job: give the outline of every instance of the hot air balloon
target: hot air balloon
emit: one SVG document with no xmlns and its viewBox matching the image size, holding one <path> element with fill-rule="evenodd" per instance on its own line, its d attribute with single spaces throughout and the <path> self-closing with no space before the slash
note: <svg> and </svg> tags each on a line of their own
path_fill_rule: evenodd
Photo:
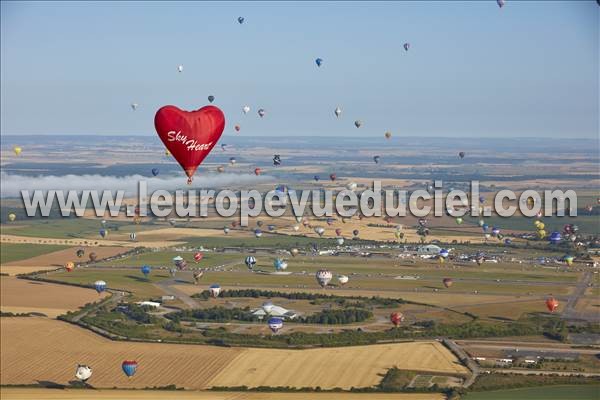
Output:
<svg viewBox="0 0 600 400">
<path fill-rule="evenodd" d="M 273 302 L 269 300 L 269 301 L 264 302 L 261 307 L 266 314 L 271 314 L 272 310 L 273 310 L 274 306 Z"/>
<path fill-rule="evenodd" d="M 147 265 L 143 265 L 140 270 L 142 270 L 141 271 L 147 280 L 147 278 L 151 271 L 151 267 Z"/>
<path fill-rule="evenodd" d="M 355 128 L 360 128 L 362 124 L 363 123 L 359 120 L 356 120 L 354 123 L 354 125 L 357 127 Z"/>
<path fill-rule="evenodd" d="M 135 232 L 131 232 L 129 236 L 131 241 L 135 241 L 137 236 Z"/>
<path fill-rule="evenodd" d="M 315 227 L 314 229 L 315 233 L 317 233 L 320 237 L 324 234 L 325 230 L 324 228 L 320 227 Z"/>
<path fill-rule="evenodd" d="M 76 369 L 75 376 L 79 381 L 86 382 L 92 375 L 92 368 L 86 365 L 78 364 Z"/>
<path fill-rule="evenodd" d="M 159 169 L 157 168 L 152 168 L 151 172 L 153 176 L 155 176 L 159 175 Z"/>
<path fill-rule="evenodd" d="M 327 225 L 332 226 L 335 221 L 332 217 L 328 217 L 326 220 Z"/>
<path fill-rule="evenodd" d="M 175 158 L 185 172 L 190 183 L 196 170 L 212 150 L 221 136 L 225 126 L 225 118 L 223 112 L 215 106 L 207 106 L 195 111 L 188 112 L 171 105 L 160 108 L 157 112 L 154 119 L 155 129 L 162 142 Z"/>
<path fill-rule="evenodd" d="M 17 157 L 18 156 L 21 154 L 22 150 L 23 149 L 19 146 L 15 146 L 13 147 L 13 151 Z"/>
<path fill-rule="evenodd" d="M 202 277 L 204 273 L 204 271 L 202 270 L 198 270 L 193 272 L 194 284 L 197 285 Z"/>
<path fill-rule="evenodd" d="M 210 95 L 208 97 L 208 101 L 211 103 L 214 101 L 215 97 L 216 96 Z"/>
<path fill-rule="evenodd" d="M 259 229 L 255 229 L 254 232 L 256 238 L 260 238 L 262 236 L 263 232 Z"/>
<path fill-rule="evenodd" d="M 559 306 L 559 302 L 555 299 L 552 297 L 551 297 L 546 300 L 546 305 L 549 311 L 553 313 L 558 307 Z"/>
<path fill-rule="evenodd" d="M 258 114 L 262 119 L 266 113 L 264 109 L 263 110 L 262 108 L 258 110 Z"/>
<path fill-rule="evenodd" d="M 572 266 L 574 259 L 574 257 L 570 255 L 566 255 L 565 257 L 564 255 L 564 260 L 568 266 Z"/>
<path fill-rule="evenodd" d="M 258 220 L 256 223 L 256 224 L 258 227 L 262 227 L 264 223 L 262 222 L 264 221 Z"/>
<path fill-rule="evenodd" d="M 380 160 L 380 156 L 378 155 L 377 155 L 373 157 L 374 162 L 377 164 L 378 164 Z"/>
<path fill-rule="evenodd" d="M 273 156 L 273 164 L 274 166 L 278 166 L 281 165 L 281 160 L 280 155 L 277 155 L 277 154 Z"/>
<path fill-rule="evenodd" d="M 316 272 L 316 279 L 320 286 L 324 288 L 328 285 L 331 280 L 333 276 L 331 272 L 327 270 L 323 269 Z"/>
<path fill-rule="evenodd" d="M 323 61 L 321 58 L 317 58 L 315 61 L 316 64 L 319 68 L 322 65 Z"/>
<path fill-rule="evenodd" d="M 245 19 L 245 18 L 240 16 L 237 20 L 239 24 L 243 24 Z"/>
<path fill-rule="evenodd" d="M 331 181 L 335 181 L 336 179 L 336 174 L 333 174 L 333 173 L 329 175 L 329 177 Z"/>
<path fill-rule="evenodd" d="M 356 238 L 359 234 L 359 230 L 355 229 L 354 231 L 353 229 L 353 234 Z"/>
<path fill-rule="evenodd" d="M 557 231 L 553 231 L 555 232 L 552 232 L 549 239 L 551 244 L 558 244 L 562 239 L 561 233 Z"/>
<path fill-rule="evenodd" d="M 133 376 L 136 372 L 138 365 L 139 364 L 135 361 L 131 361 L 127 360 L 122 362 L 122 369 L 123 371 L 129 378 Z"/>
<path fill-rule="evenodd" d="M 105 238 L 107 236 L 108 232 L 106 229 L 101 229 L 100 228 L 99 233 L 102 238 Z"/>
<path fill-rule="evenodd" d="M 16 214 L 12 213 L 9 213 L 8 215 L 8 219 L 11 223 L 12 222 L 16 220 Z"/>
<path fill-rule="evenodd" d="M 317 175 L 314 175 L 313 179 L 318 182 L 320 179 L 321 178 Z"/>
<path fill-rule="evenodd" d="M 268 325 L 269 327 L 273 333 L 277 333 L 283 326 L 283 321 L 281 318 L 277 317 L 272 317 L 268 319 Z"/>
<path fill-rule="evenodd" d="M 136 103 L 131 103 L 130 106 L 133 111 L 136 111 L 139 105 Z"/>
<path fill-rule="evenodd" d="M 230 157 L 229 160 L 230 165 L 232 165 L 232 166 L 236 164 L 237 161 L 235 157 Z"/>
<path fill-rule="evenodd" d="M 85 255 L 85 250 L 83 249 L 78 249 L 76 252 L 77 257 L 79 258 L 83 257 L 84 253 Z"/>
<path fill-rule="evenodd" d="M 408 43 L 404 43 L 403 46 L 406 52 L 407 51 L 408 51 L 410 47 L 410 43 L 406 42 Z"/>
<path fill-rule="evenodd" d="M 171 277 L 175 277 L 177 272 L 177 269 L 175 268 L 170 268 L 169 271 Z"/>
<path fill-rule="evenodd" d="M 298 232 L 300 228 L 301 227 L 297 224 L 293 225 L 292 229 L 296 232 Z"/>
<path fill-rule="evenodd" d="M 465 156 L 465 152 L 461 152 L 463 151 L 459 152 L 459 156 L 462 160 Z"/>
<path fill-rule="evenodd" d="M 496 1 L 499 8 L 502 8 L 505 4 L 505 0 L 498 0 Z"/>
<path fill-rule="evenodd" d="M 398 312 L 394 312 L 390 314 L 390 320 L 392 324 L 396 327 L 398 327 L 399 326 L 402 321 L 403 323 L 404 318 L 403 314 Z"/>
<path fill-rule="evenodd" d="M 339 284 L 342 286 L 346 284 L 349 280 L 349 277 L 345 275 L 338 275 L 337 279 L 338 279 Z"/>
<path fill-rule="evenodd" d="M 245 259 L 245 263 L 247 267 L 249 270 L 253 270 L 257 262 L 256 258 L 253 256 L 247 256 Z"/>
<path fill-rule="evenodd" d="M 217 172 L 219 173 L 223 173 L 225 169 L 224 166 L 218 166 L 217 168 Z"/>
<path fill-rule="evenodd" d="M 338 117 L 341 115 L 342 111 L 339 107 L 336 107 L 336 109 L 334 111 L 335 116 Z"/>
<path fill-rule="evenodd" d="M 66 264 L 65 262 L 64 268 L 65 268 L 67 272 L 71 272 L 75 267 L 75 264 L 72 262 L 67 262 Z"/>
<path fill-rule="evenodd" d="M 201 261 L 203 257 L 203 253 L 201 252 L 196 252 L 194 255 L 194 259 L 197 263 Z"/>
<path fill-rule="evenodd" d="M 479 266 L 483 264 L 482 263 L 485 261 L 485 256 L 482 254 L 478 254 L 476 257 L 476 262 Z"/>
<path fill-rule="evenodd" d="M 216 284 L 212 284 L 209 288 L 209 292 L 211 297 L 215 298 L 218 297 L 221 291 L 221 289 L 220 285 Z"/>
<path fill-rule="evenodd" d="M 255 168 L 254 172 L 256 176 L 259 176 L 261 173 L 261 169 L 257 167 L 258 168 Z"/>
<path fill-rule="evenodd" d="M 275 225 L 270 224 L 270 225 L 267 226 L 268 230 L 270 231 L 274 231 L 276 229 Z"/>
<path fill-rule="evenodd" d="M 441 249 L 439 253 L 439 256 L 443 258 L 447 258 L 449 255 L 449 251 L 446 249 Z"/>
<path fill-rule="evenodd" d="M 278 258 L 277 257 L 274 261 L 274 266 L 277 272 L 278 271 L 282 271 L 286 269 L 287 269 L 288 263 L 282 259 Z"/>
<path fill-rule="evenodd" d="M 455 220 L 456 224 L 461 225 L 463 223 L 463 219 L 461 217 L 457 217 Z"/>
<path fill-rule="evenodd" d="M 337 228 L 335 231 L 336 235 L 339 236 L 341 235 L 342 231 L 342 229 L 341 228 Z"/>
<path fill-rule="evenodd" d="M 388 131 L 384 133 L 384 135 L 386 139 L 390 139 L 392 135 L 392 133 Z"/>
<path fill-rule="evenodd" d="M 497 227 L 493 227 L 491 232 L 492 236 L 497 237 L 500 233 L 500 229 Z"/>
<path fill-rule="evenodd" d="M 88 257 L 91 262 L 92 262 L 96 261 L 97 257 L 97 254 L 95 252 L 91 252 Z"/>
<path fill-rule="evenodd" d="M 444 278 L 443 281 L 444 286 L 447 288 L 451 287 L 453 285 L 453 281 L 452 278 Z"/>
<path fill-rule="evenodd" d="M 102 280 L 98 280 L 94 282 L 94 287 L 96 291 L 100 294 L 101 292 L 105 291 L 107 285 L 105 281 Z"/>
<path fill-rule="evenodd" d="M 240 125 L 236 124 L 234 127 L 234 128 L 236 132 L 239 132 L 241 128 Z"/>
<path fill-rule="evenodd" d="M 299 250 L 297 248 L 294 248 L 290 249 L 290 252 L 293 257 L 297 256 L 299 254 Z"/>
<path fill-rule="evenodd" d="M 346 189 L 351 191 L 355 191 L 358 185 L 356 184 L 358 183 L 351 181 L 353 182 L 349 182 L 346 186 Z"/>
<path fill-rule="evenodd" d="M 504 238 L 504 244 L 506 245 L 510 245 L 512 244 L 512 240 L 510 238 L 506 238 L 505 240 Z"/>
<path fill-rule="evenodd" d="M 342 245 L 343 245 L 345 240 L 344 239 L 343 237 L 337 237 L 336 240 L 337 244 L 341 246 Z"/>
</svg>

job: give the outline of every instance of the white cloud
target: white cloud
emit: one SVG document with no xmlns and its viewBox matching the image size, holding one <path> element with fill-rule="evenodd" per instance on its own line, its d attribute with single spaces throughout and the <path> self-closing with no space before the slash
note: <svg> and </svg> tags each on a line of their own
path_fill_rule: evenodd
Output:
<svg viewBox="0 0 600 400">
<path fill-rule="evenodd" d="M 238 174 L 226 173 L 195 176 L 192 185 L 185 184 L 187 179 L 183 174 L 170 176 L 147 177 L 139 175 L 123 176 L 124 177 L 96 175 L 28 176 L 0 173 L 0 197 L 4 198 L 15 197 L 20 197 L 21 190 L 25 189 L 30 191 L 39 190 L 45 191 L 52 190 L 74 190 L 78 191 L 85 190 L 109 190 L 113 191 L 120 190 L 125 190 L 127 196 L 137 194 L 138 182 L 143 180 L 147 182 L 149 193 L 158 189 L 169 190 L 181 189 L 228 188 L 234 190 L 238 187 L 251 187 L 255 185 L 275 182 L 275 178 L 267 175 L 256 176 L 252 174 Z"/>
</svg>

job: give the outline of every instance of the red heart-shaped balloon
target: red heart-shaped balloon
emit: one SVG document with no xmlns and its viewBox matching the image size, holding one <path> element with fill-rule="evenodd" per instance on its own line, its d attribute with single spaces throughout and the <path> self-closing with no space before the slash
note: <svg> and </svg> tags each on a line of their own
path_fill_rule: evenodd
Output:
<svg viewBox="0 0 600 400">
<path fill-rule="evenodd" d="M 189 112 L 182 110 L 175 106 L 169 105 L 161 108 L 156 113 L 154 121 L 156 130 L 160 138 L 168 150 L 175 158 L 184 170 L 190 181 L 193 175 L 198 167 L 217 143 L 225 127 L 225 118 L 223 112 L 215 106 L 206 106 L 198 110 Z"/>
</svg>

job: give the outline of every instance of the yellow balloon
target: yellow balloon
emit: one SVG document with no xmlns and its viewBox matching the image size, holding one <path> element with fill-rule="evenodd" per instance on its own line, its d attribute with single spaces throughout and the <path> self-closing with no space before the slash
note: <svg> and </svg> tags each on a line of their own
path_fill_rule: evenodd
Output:
<svg viewBox="0 0 600 400">
<path fill-rule="evenodd" d="M 541 222 L 537 225 L 538 230 L 544 230 L 545 228 L 545 224 Z"/>
<path fill-rule="evenodd" d="M 17 156 L 21 154 L 22 150 L 22 148 L 18 146 L 14 146 L 13 149 L 14 152 Z"/>
<path fill-rule="evenodd" d="M 539 238 L 541 239 L 545 238 L 547 233 L 546 232 L 545 230 L 538 230 L 538 232 L 537 233 Z"/>
<path fill-rule="evenodd" d="M 16 220 L 16 215 L 13 213 L 9 213 L 8 216 L 9 221 L 12 222 Z"/>
</svg>

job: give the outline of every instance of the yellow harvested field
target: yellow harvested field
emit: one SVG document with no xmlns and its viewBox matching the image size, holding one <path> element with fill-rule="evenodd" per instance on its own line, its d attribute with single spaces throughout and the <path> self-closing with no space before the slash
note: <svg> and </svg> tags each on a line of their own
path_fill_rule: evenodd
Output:
<svg viewBox="0 0 600 400">
<path fill-rule="evenodd" d="M 89 383 L 98 388 L 139 388 L 170 385 L 192 389 L 204 389 L 214 386 L 312 386 L 349 388 L 375 385 L 381 380 L 381 374 L 391 367 L 445 373 L 462 374 L 468 372 L 445 347 L 437 342 L 418 342 L 339 348 L 326 348 L 306 350 L 286 350 L 243 348 L 227 348 L 197 345 L 183 345 L 152 343 L 114 342 L 88 331 L 61 321 L 31 317 L 29 318 L 1 318 L 0 384 L 33 384 L 40 380 L 66 384 L 72 379 L 76 363 L 90 364 L 95 372 Z M 127 359 L 138 360 L 139 366 L 136 375 L 128 380 L 120 369 L 121 362 Z"/>
<path fill-rule="evenodd" d="M 11 271 L 17 271 L 17 273 L 23 273 L 32 268 L 39 270 L 54 269 L 62 266 L 69 261 L 75 262 L 88 262 L 88 253 L 95 252 L 99 259 L 114 256 L 127 251 L 131 249 L 119 246 L 93 246 L 91 247 L 87 246 L 77 247 L 60 250 L 26 259 L 7 263 L 2 265 L 3 269 L 2 272 L 6 272 L 4 268 L 9 266 Z M 83 248 L 87 254 L 81 258 L 76 257 L 76 249 Z M 37 240 L 31 243 L 37 243 Z M 23 268 L 22 272 L 19 268 Z"/>
<path fill-rule="evenodd" d="M 234 362 L 220 372 L 210 383 L 214 386 L 228 386 L 245 385 L 250 387 L 265 386 L 282 386 L 335 388 L 368 387 L 379 383 L 382 375 L 393 365 L 401 369 L 463 374 L 467 372 L 464 366 L 457 362 L 453 354 L 438 342 L 411 342 L 409 343 L 376 345 L 339 348 L 325 348 L 302 350 L 253 349 L 239 354 Z"/>
<path fill-rule="evenodd" d="M 0 280 L 0 309 L 4 312 L 22 313 L 29 312 L 39 312 L 53 318 L 68 311 L 76 310 L 87 303 L 94 302 L 107 295 L 106 292 L 99 296 L 95 290 L 71 286 L 54 284 L 43 282 L 37 282 L 3 276 Z"/>
<path fill-rule="evenodd" d="M 183 400 L 306 400 L 308 397 L 307 393 L 281 393 L 247 392 L 177 391 L 175 395 L 173 391 L 127 390 L 84 390 L 68 389 L 64 390 L 50 389 L 13 388 L 0 389 L 0 397 L 4 400 L 85 400 L 89 399 L 110 400 L 171 400 L 175 398 Z M 310 399 L 319 400 L 422 400 L 442 400 L 446 397 L 439 393 L 401 393 L 370 393 L 366 394 L 352 393 L 310 393 Z"/>
</svg>

